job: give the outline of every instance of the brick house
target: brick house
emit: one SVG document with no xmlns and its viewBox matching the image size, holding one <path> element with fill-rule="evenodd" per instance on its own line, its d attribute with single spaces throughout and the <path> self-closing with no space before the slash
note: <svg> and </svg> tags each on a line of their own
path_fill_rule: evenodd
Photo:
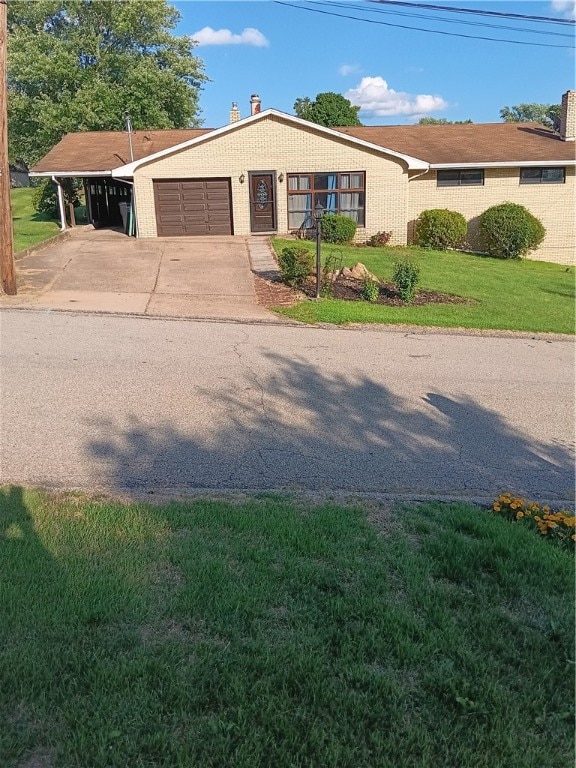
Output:
<svg viewBox="0 0 576 768">
<path fill-rule="evenodd" d="M 131 210 L 131 232 L 143 238 L 229 234 L 245 235 L 293 233 L 310 224 L 313 208 L 319 203 L 325 210 L 343 213 L 358 221 L 357 238 L 360 242 L 379 230 L 392 231 L 391 244 L 407 244 L 413 233 L 414 223 L 423 209 L 447 208 L 461 212 L 469 223 L 469 247 L 479 249 L 476 233 L 478 215 L 492 205 L 506 201 L 521 203 L 542 220 L 547 232 L 543 245 L 530 258 L 569 264 L 576 260 L 576 91 L 568 91 L 562 98 L 562 118 L 557 132 L 535 123 L 387 126 L 325 128 L 272 109 L 261 111 L 258 97 L 252 97 L 250 116 L 242 120 L 234 104 L 229 125 L 216 129 L 119 132 L 68 133 L 32 170 L 32 176 L 84 178 L 90 221 L 101 226 L 122 224 L 122 202 Z"/>
</svg>

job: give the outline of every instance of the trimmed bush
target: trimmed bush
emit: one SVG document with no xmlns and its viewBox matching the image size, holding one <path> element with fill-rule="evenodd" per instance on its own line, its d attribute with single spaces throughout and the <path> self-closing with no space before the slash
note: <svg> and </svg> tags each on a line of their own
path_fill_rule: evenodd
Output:
<svg viewBox="0 0 576 768">
<path fill-rule="evenodd" d="M 394 283 L 401 298 L 407 303 L 411 303 L 414 297 L 416 287 L 419 281 L 419 267 L 408 259 L 405 259 L 394 263 L 394 269 L 392 278 Z"/>
<path fill-rule="evenodd" d="M 422 212 L 416 223 L 416 241 L 418 245 L 439 250 L 445 250 L 451 248 L 456 248 L 463 245 L 467 234 L 467 222 L 463 215 L 458 212 L 445 209 L 430 209 Z"/>
<path fill-rule="evenodd" d="M 367 240 L 366 244 L 371 247 L 383 247 L 389 244 L 392 232 L 378 231 Z"/>
<path fill-rule="evenodd" d="M 357 225 L 355 221 L 347 216 L 339 214 L 327 214 L 323 217 L 321 226 L 322 232 L 322 239 L 327 242 L 341 244 L 348 243 L 352 241 L 356 233 Z"/>
<path fill-rule="evenodd" d="M 522 205 L 507 202 L 489 208 L 480 216 L 479 231 L 482 247 L 490 255 L 505 259 L 520 258 L 539 246 L 545 237 L 546 231 L 540 220 L 532 214 Z"/>
<path fill-rule="evenodd" d="M 279 259 L 279 264 L 283 281 L 292 287 L 299 287 L 303 285 L 309 274 L 313 271 L 314 265 L 314 254 L 306 248 L 302 246 L 290 246 L 282 249 Z"/>
</svg>

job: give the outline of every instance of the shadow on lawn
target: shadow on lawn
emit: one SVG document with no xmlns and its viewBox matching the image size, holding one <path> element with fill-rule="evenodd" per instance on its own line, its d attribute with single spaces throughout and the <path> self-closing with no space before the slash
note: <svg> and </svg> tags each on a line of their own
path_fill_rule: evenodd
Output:
<svg viewBox="0 0 576 768">
<path fill-rule="evenodd" d="M 126 422 L 100 423 L 87 450 L 98 460 L 100 480 L 117 489 L 180 489 L 225 488 L 428 493 L 492 495 L 504 490 L 543 498 L 571 498 L 573 489 L 573 465 L 569 450 L 565 446 L 532 441 L 516 431 L 502 417 L 467 397 L 451 398 L 430 391 L 418 402 L 399 397 L 377 380 L 343 373 L 328 375 L 306 361 L 268 353 L 268 374 L 259 376 L 248 368 L 246 378 L 234 383 L 234 389 L 197 388 L 189 393 L 190 411 L 181 414 L 178 425 L 168 421 L 151 427 L 127 416 Z M 183 390 L 182 402 L 186 402 L 186 382 L 172 381 L 167 373 L 166 387 L 177 386 Z M 215 413 L 211 428 L 202 427 L 206 412 Z"/>
</svg>

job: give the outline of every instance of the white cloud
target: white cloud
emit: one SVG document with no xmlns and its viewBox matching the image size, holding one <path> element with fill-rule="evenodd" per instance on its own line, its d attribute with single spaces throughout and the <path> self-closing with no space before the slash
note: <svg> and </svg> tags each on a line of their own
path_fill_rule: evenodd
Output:
<svg viewBox="0 0 576 768">
<path fill-rule="evenodd" d="M 340 75 L 344 76 L 348 76 L 352 74 L 358 74 L 362 71 L 359 65 L 353 64 L 344 64 L 339 67 L 338 71 Z"/>
<path fill-rule="evenodd" d="M 388 87 L 387 82 L 381 77 L 364 77 L 356 88 L 351 89 L 346 92 L 345 96 L 354 106 L 359 106 L 362 112 L 381 117 L 385 116 L 404 115 L 418 117 L 426 115 L 432 112 L 444 109 L 449 105 L 442 97 L 425 94 L 413 95 L 403 92 L 398 92 Z"/>
<path fill-rule="evenodd" d="M 553 11 L 560 13 L 565 17 L 571 19 L 576 19 L 576 0 L 552 0 L 552 3 L 551 3 Z"/>
<path fill-rule="evenodd" d="M 250 45 L 258 47 L 264 47 L 269 46 L 269 42 L 265 36 L 256 28 L 246 28 L 239 34 L 234 34 L 230 29 L 222 29 L 216 30 L 207 26 L 190 36 L 197 42 L 199 46 L 218 45 Z"/>
</svg>

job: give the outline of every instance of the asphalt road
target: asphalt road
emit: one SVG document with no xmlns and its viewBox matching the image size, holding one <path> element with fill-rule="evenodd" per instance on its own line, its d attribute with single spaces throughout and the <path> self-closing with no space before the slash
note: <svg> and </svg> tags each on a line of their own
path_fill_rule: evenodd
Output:
<svg viewBox="0 0 576 768">
<path fill-rule="evenodd" d="M 6 310 L 0 316 L 1 366 L 1 481 L 53 487 L 164 494 L 217 489 L 271 489 L 412 496 L 489 498 L 505 489 L 538 499 L 572 499 L 574 495 L 574 346 L 571 341 L 441 334 L 407 331 L 319 328 Z"/>
</svg>

